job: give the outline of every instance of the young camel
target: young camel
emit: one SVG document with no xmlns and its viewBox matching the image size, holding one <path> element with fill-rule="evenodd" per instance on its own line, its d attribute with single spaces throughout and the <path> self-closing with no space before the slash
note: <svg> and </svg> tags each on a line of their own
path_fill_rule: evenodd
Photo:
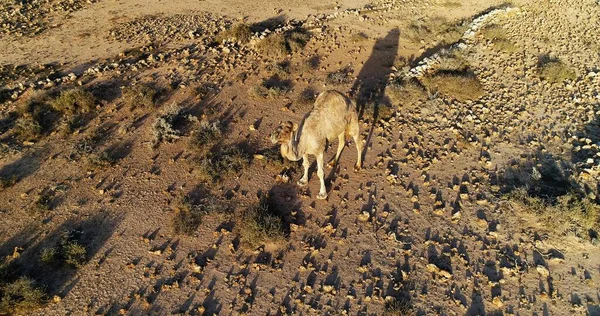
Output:
<svg viewBox="0 0 600 316">
<path fill-rule="evenodd" d="M 304 174 L 297 184 L 304 187 L 308 182 L 308 170 L 310 166 L 308 154 L 316 156 L 318 170 L 317 172 L 320 179 L 320 190 L 317 196 L 318 199 L 326 199 L 327 195 L 324 178 L 323 157 L 327 141 L 331 141 L 337 137 L 339 142 L 335 157 L 327 165 L 332 168 L 337 162 L 346 142 L 346 133 L 352 137 L 356 145 L 357 153 L 357 160 L 354 170 L 358 171 L 361 167 L 362 144 L 359 134 L 358 118 L 354 104 L 344 95 L 337 91 L 330 90 L 321 93 L 317 98 L 312 110 L 306 114 L 300 125 L 289 121 L 282 123 L 270 136 L 272 143 L 281 145 L 280 150 L 282 156 L 292 161 L 303 160 Z"/>
</svg>

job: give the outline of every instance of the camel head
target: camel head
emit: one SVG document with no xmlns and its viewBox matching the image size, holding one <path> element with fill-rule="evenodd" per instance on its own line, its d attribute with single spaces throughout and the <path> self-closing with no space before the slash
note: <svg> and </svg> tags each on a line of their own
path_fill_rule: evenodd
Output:
<svg viewBox="0 0 600 316">
<path fill-rule="evenodd" d="M 290 121 L 282 122 L 275 131 L 271 133 L 270 138 L 273 144 L 277 144 L 288 143 L 292 138 L 293 132 L 298 129 L 298 125 Z"/>
</svg>

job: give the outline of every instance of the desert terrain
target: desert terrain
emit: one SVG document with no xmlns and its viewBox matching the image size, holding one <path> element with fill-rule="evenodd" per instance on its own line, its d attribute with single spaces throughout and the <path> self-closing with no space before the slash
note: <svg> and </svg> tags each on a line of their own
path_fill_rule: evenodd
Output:
<svg viewBox="0 0 600 316">
<path fill-rule="evenodd" d="M 512 1 L 432 0 L 264 1 L 2 0 L 0 11 L 0 315 L 600 315 L 600 148 L 600 2 L 593 0 Z M 300 122 L 312 107 L 317 94 L 336 89 L 354 100 L 360 120 L 363 168 L 355 173 L 356 147 L 350 137 L 337 165 L 325 170 L 328 199 L 318 200 L 319 182 L 313 156 L 308 186 L 296 185 L 302 174 L 302 163 L 284 160 L 268 136 L 284 121 Z M 331 141 L 325 154 L 326 162 L 335 155 L 338 140 Z"/>
</svg>

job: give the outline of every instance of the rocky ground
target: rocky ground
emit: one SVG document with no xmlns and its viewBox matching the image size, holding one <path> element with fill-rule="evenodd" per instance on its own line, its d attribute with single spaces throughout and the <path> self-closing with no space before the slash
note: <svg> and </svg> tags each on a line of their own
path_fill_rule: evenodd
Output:
<svg viewBox="0 0 600 316">
<path fill-rule="evenodd" d="M 0 273 L 7 283 L 25 275 L 45 290 L 44 304 L 34 309 L 11 309 L 18 314 L 211 314 L 402 315 L 408 314 L 481 315 L 487 314 L 600 315 L 598 230 L 600 62 L 599 3 L 591 0 L 521 1 L 507 5 L 499 1 L 344 1 L 328 4 L 306 1 L 269 2 L 258 5 L 234 1 L 202 1 L 196 4 L 102 0 L 82 3 L 70 1 L 4 2 L 1 14 L 0 87 L 0 255 L 5 259 Z M 319 184 L 314 170 L 307 188 L 297 187 L 301 166 L 279 160 L 267 136 L 282 121 L 299 121 L 310 108 L 315 93 L 334 88 L 352 96 L 359 106 L 365 147 L 363 171 L 354 173 L 354 144 L 347 146 L 337 167 L 330 169 L 327 201 L 316 200 Z M 281 236 L 250 246 L 245 241 L 245 216 L 265 197 L 283 222 Z M 59 108 L 60 92 L 73 89 L 89 92 L 90 107 L 82 96 L 75 106 Z M 201 211 L 202 220 L 184 233 L 176 220 L 188 208 Z M 83 259 L 73 264 L 65 253 L 70 241 L 85 247 Z M 449 90 L 431 88 L 447 80 L 463 80 Z M 241 23 L 250 27 L 246 38 L 229 31 Z M 231 160 L 223 152 L 235 147 L 245 154 Z M 50 248 L 59 252 L 50 263 L 44 258 Z M 543 71 L 548 64 L 560 67 L 551 75 Z M 8 286 L 1 283 L 0 293 L 6 298 Z M 206 139 L 207 126 L 216 126 Z M 212 172 L 208 164 L 223 167 Z"/>
</svg>

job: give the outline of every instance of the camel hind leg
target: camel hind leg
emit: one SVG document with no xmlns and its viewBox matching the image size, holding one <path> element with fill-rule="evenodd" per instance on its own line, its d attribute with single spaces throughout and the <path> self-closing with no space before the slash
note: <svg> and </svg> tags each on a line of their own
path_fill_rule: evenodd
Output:
<svg viewBox="0 0 600 316">
<path fill-rule="evenodd" d="M 334 167 L 338 162 L 342 151 L 345 146 L 345 142 L 346 140 L 345 136 L 345 132 L 342 132 L 338 137 L 338 148 L 335 157 L 326 165 L 330 168 Z"/>
<path fill-rule="evenodd" d="M 355 116 L 350 123 L 348 127 L 348 133 L 353 139 L 356 145 L 357 153 L 357 161 L 355 165 L 354 170 L 357 171 L 361 169 L 362 167 L 362 140 L 360 136 L 359 126 L 357 117 Z"/>
</svg>

